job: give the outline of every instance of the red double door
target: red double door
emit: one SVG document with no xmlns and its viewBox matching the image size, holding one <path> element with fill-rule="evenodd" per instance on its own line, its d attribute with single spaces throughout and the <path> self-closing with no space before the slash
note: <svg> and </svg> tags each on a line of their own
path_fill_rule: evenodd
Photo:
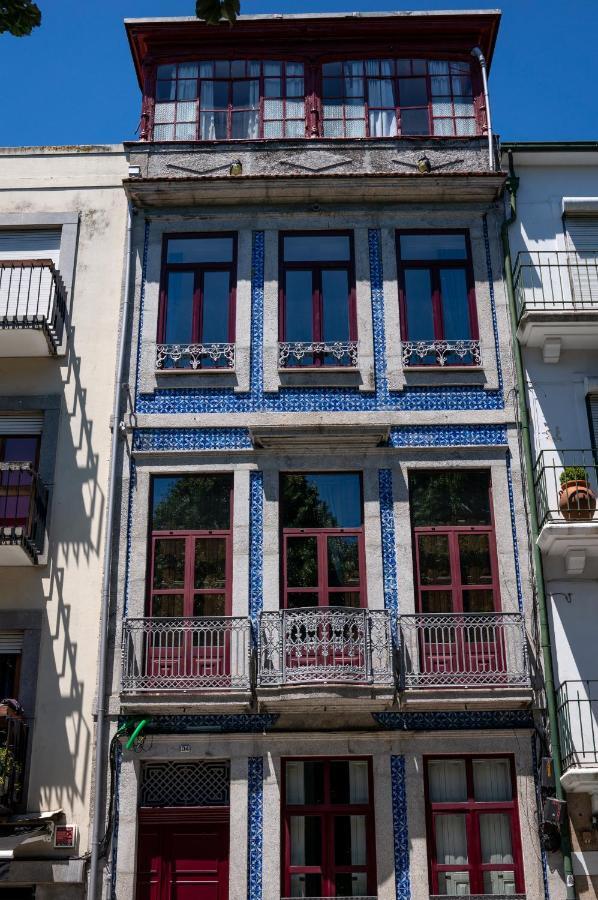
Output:
<svg viewBox="0 0 598 900">
<path fill-rule="evenodd" d="M 229 848 L 229 822 L 222 817 L 214 821 L 205 820 L 200 813 L 194 817 L 186 810 L 173 810 L 166 815 L 164 810 L 141 809 L 139 820 L 136 900 L 228 900 Z"/>
</svg>

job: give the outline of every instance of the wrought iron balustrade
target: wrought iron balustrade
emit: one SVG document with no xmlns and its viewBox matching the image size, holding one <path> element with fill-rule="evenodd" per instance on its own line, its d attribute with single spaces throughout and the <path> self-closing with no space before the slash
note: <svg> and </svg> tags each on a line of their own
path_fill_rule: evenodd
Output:
<svg viewBox="0 0 598 900">
<path fill-rule="evenodd" d="M 489 896 L 493 900 L 526 900 L 526 894 L 522 893 L 493 893 L 491 894 L 460 894 L 463 900 L 488 900 Z M 430 895 L 428 900 L 446 900 L 447 894 L 441 895 Z"/>
<path fill-rule="evenodd" d="M 399 633 L 400 681 L 403 688 L 451 687 L 472 688 L 493 686 L 502 687 L 527 687 L 529 683 L 526 637 L 523 616 L 518 613 L 452 613 L 399 615 Z"/>
<path fill-rule="evenodd" d="M 219 369 L 232 370 L 235 366 L 235 343 L 204 343 L 202 344 L 157 344 L 156 349 L 156 370 L 162 371 L 177 370 Z"/>
<path fill-rule="evenodd" d="M 596 499 L 598 495 L 598 451 L 588 450 L 570 450 L 557 449 L 541 451 L 534 466 L 534 483 L 538 520 L 540 528 L 547 523 L 557 523 L 598 521 L 596 514 Z"/>
<path fill-rule="evenodd" d="M 51 353 L 55 353 L 62 342 L 67 314 L 66 290 L 60 274 L 50 259 L 16 261 L 10 260 L 0 260 L 0 329 L 43 329 Z"/>
<path fill-rule="evenodd" d="M 122 650 L 122 692 L 200 691 L 207 690 L 248 690 L 250 686 L 251 630 L 249 619 L 240 617 L 145 618 L 127 618 L 123 625 Z"/>
<path fill-rule="evenodd" d="M 279 368 L 290 368 L 319 366 L 324 367 L 358 367 L 358 342 L 354 341 L 306 342 L 296 342 L 280 342 L 278 346 L 278 362 Z"/>
<path fill-rule="evenodd" d="M 45 532 L 48 501 L 48 492 L 42 480 L 30 462 L 16 462 L 0 462 L 0 544 L 20 544 L 25 548 L 34 561 L 44 551 Z"/>
<path fill-rule="evenodd" d="M 394 679 L 392 663 L 392 643 L 388 611 L 345 607 L 303 607 L 262 613 L 260 618 L 258 656 L 258 679 L 260 685 L 309 684 L 392 684 Z"/>
<path fill-rule="evenodd" d="M 594 766 L 598 764 L 598 680 L 575 680 L 562 682 L 557 691 L 557 717 L 561 743 L 563 770 L 573 767 Z"/>
<path fill-rule="evenodd" d="M 24 781 L 27 747 L 28 725 L 20 715 L 0 714 L 0 811 L 14 811 L 22 798 Z"/>
<path fill-rule="evenodd" d="M 518 319 L 528 312 L 553 312 L 598 311 L 598 248 L 596 251 L 580 253 L 569 251 L 548 250 L 544 251 L 523 251 L 517 254 L 513 277 Z"/>
<path fill-rule="evenodd" d="M 422 341 L 401 341 L 401 347 L 403 367 L 424 366 L 449 368 L 453 366 L 482 366 L 480 340 L 436 340 Z"/>
</svg>

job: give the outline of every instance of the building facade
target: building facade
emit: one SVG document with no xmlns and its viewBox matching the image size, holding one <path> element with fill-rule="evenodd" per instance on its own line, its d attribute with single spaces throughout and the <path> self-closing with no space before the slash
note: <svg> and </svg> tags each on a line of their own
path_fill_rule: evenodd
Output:
<svg viewBox="0 0 598 900">
<path fill-rule="evenodd" d="M 537 528 L 533 536 L 541 551 L 553 654 L 553 665 L 562 760 L 562 784 L 565 789 L 572 835 L 573 863 L 578 897 L 597 897 L 598 754 L 596 744 L 597 676 L 592 625 L 598 563 L 595 510 L 597 489 L 596 468 L 598 385 L 596 370 L 598 281 L 596 250 L 598 243 L 598 154 L 595 144 L 545 144 L 508 144 L 513 172 L 519 180 L 516 205 L 517 217 L 510 229 L 518 337 L 523 358 L 530 421 Z"/>
<path fill-rule="evenodd" d="M 85 894 L 89 823 L 98 634 L 110 444 L 110 416 L 122 282 L 126 205 L 121 185 L 127 164 L 122 146 L 0 149 L 0 842 L 0 895 L 9 898 L 82 898 Z"/>
<path fill-rule="evenodd" d="M 490 12 L 241 18 L 234 29 L 208 27 L 194 19 L 133 20 L 126 27 L 143 96 L 140 141 L 126 145 L 130 171 L 124 186 L 133 211 L 131 288 L 124 325 L 127 364 L 112 597 L 107 691 L 110 728 L 103 751 L 114 777 L 107 780 L 110 848 L 102 860 L 105 895 L 125 899 L 204 896 L 242 900 L 352 896 L 422 900 L 437 896 L 546 897 L 550 873 L 540 846 L 536 780 L 538 750 L 534 717 L 538 662 L 515 412 L 509 322 L 500 237 L 504 176 L 493 143 L 483 76 L 492 56 L 500 15 Z"/>
</svg>

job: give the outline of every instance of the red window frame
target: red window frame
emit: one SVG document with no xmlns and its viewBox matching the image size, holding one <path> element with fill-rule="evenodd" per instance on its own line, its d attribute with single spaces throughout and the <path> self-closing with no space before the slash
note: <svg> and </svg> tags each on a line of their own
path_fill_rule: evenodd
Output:
<svg viewBox="0 0 598 900">
<path fill-rule="evenodd" d="M 455 754 L 436 754 L 423 757 L 424 769 L 424 794 L 425 800 L 430 894 L 439 895 L 438 875 L 442 872 L 455 872 L 468 871 L 470 880 L 470 895 L 484 895 L 483 873 L 487 871 L 514 871 L 516 893 L 525 893 L 525 888 L 514 755 L 508 753 L 463 755 Z M 481 846 L 479 830 L 479 814 L 496 812 L 509 814 L 511 828 L 511 839 L 514 864 L 483 863 L 481 859 Z M 468 864 L 438 864 L 435 835 L 435 816 L 439 813 L 463 813 L 467 816 L 466 825 Z M 467 788 L 467 800 L 462 802 L 432 802 L 430 796 L 428 762 L 439 760 L 463 760 L 466 766 Z M 478 801 L 474 800 L 473 760 L 506 759 L 510 766 L 512 797 L 511 801 Z"/>
<path fill-rule="evenodd" d="M 322 270 L 336 269 L 347 272 L 349 287 L 347 301 L 348 307 L 349 332 L 346 341 L 357 341 L 357 320 L 354 235 L 352 230 L 302 230 L 279 232 L 279 342 L 294 341 L 286 333 L 286 273 L 291 270 L 296 271 L 312 271 L 312 342 L 322 341 L 323 300 L 322 295 Z M 284 239 L 288 237 L 296 238 L 322 236 L 328 237 L 337 236 L 347 237 L 349 241 L 349 259 L 345 261 L 284 261 Z M 305 366 L 301 368 L 338 366 L 342 364 L 338 360 L 331 364 L 326 362 L 324 354 L 313 354 L 312 366 Z"/>
<path fill-rule="evenodd" d="M 281 757 L 282 774 L 281 779 L 281 791 L 282 813 L 281 817 L 282 839 L 282 896 L 287 898 L 291 897 L 291 874 L 319 874 L 321 878 L 321 897 L 336 897 L 334 875 L 343 873 L 366 872 L 368 885 L 367 896 L 375 896 L 377 892 L 377 884 L 375 846 L 375 821 L 372 758 L 365 756 L 339 756 L 326 757 Z M 368 804 L 335 804 L 331 803 L 330 778 L 330 763 L 338 761 L 366 761 L 368 765 Z M 324 804 L 288 804 L 286 798 L 286 763 L 291 762 L 308 762 L 320 761 L 324 763 Z M 334 817 L 340 815 L 364 815 L 366 819 L 366 865 L 334 865 Z M 322 817 L 322 864 L 318 866 L 291 866 L 290 818 L 294 815 L 317 816 Z"/>
<path fill-rule="evenodd" d="M 467 285 L 467 306 L 470 330 L 470 334 L 461 336 L 463 340 L 479 340 L 479 332 L 477 314 L 475 288 L 475 278 L 473 268 L 470 233 L 468 229 L 400 229 L 395 232 L 399 295 L 400 324 L 401 334 L 406 341 L 410 340 L 408 330 L 405 273 L 407 269 L 429 270 L 432 289 L 432 306 L 434 335 L 430 337 L 430 341 L 445 340 L 442 310 L 442 299 L 440 269 L 464 269 Z M 402 260 L 400 238 L 408 235 L 448 235 L 461 235 L 465 238 L 466 260 Z M 467 365 L 461 359 L 456 365 Z"/>
<path fill-rule="evenodd" d="M 34 513 L 33 495 L 34 491 L 34 477 L 28 470 L 1 470 L 0 475 L 0 525 L 8 527 L 20 527 L 29 530 L 31 519 Z M 9 462 L 30 463 L 33 473 L 38 470 L 41 441 L 41 435 L 21 434 L 0 434 L 0 462 Z M 35 451 L 27 458 L 22 458 L 6 460 L 7 442 L 21 440 L 35 442 Z"/>
<path fill-rule="evenodd" d="M 340 594 L 358 593 L 360 602 L 356 608 L 367 608 L 366 584 L 363 497 L 363 481 L 361 473 L 346 473 L 350 474 L 359 474 L 361 494 L 361 506 L 362 524 L 360 528 L 298 528 L 281 526 L 281 541 L 282 545 L 281 564 L 282 572 L 281 585 L 282 591 L 281 608 L 289 609 L 289 599 L 294 594 L 310 594 L 318 597 L 317 608 L 335 605 L 330 603 L 331 595 Z M 334 587 L 328 586 L 328 538 L 337 536 L 357 536 L 359 570 L 359 586 L 350 585 Z M 318 584 L 311 587 L 287 587 L 287 551 L 288 539 L 295 537 L 315 538 L 317 549 Z M 280 482 L 287 475 L 312 473 L 283 472 L 280 476 Z M 281 524 L 284 520 L 283 504 L 281 500 Z M 325 472 L 317 472 L 317 474 L 330 474 Z M 282 487 L 279 495 L 282 497 Z"/>
<path fill-rule="evenodd" d="M 191 343 L 202 344 L 203 322 L 203 292 L 204 276 L 207 271 L 229 271 L 229 315 L 227 343 L 235 343 L 236 290 L 238 249 L 237 232 L 229 231 L 227 232 L 176 232 L 164 234 L 162 248 L 162 265 L 157 338 L 158 343 L 165 343 L 168 308 L 168 281 L 170 272 L 190 272 L 194 274 L 193 310 L 191 328 Z M 224 262 L 168 263 L 168 242 L 175 239 L 200 239 L 223 238 L 232 238 L 232 261 Z"/>
</svg>

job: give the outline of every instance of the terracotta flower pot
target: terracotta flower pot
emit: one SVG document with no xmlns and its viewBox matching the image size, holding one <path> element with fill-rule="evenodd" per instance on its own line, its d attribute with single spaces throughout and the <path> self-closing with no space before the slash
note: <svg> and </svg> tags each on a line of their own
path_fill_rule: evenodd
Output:
<svg viewBox="0 0 598 900">
<path fill-rule="evenodd" d="M 569 521 L 587 521 L 593 518 L 597 502 L 596 497 L 586 480 L 571 480 L 563 483 L 560 490 L 559 497 L 559 507 L 564 518 Z"/>
</svg>

